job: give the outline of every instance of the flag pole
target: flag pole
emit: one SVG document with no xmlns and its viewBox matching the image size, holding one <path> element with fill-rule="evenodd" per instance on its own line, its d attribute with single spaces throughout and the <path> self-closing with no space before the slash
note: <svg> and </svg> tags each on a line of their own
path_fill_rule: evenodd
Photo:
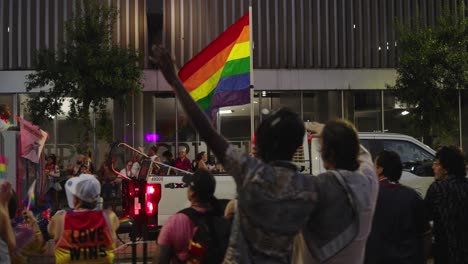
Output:
<svg viewBox="0 0 468 264">
<path fill-rule="evenodd" d="M 251 141 L 251 148 L 253 148 L 253 139 L 255 130 L 254 123 L 254 84 L 253 63 L 253 51 L 254 47 L 253 40 L 253 31 L 252 10 L 252 0 L 250 0 L 249 3 L 249 27 L 250 39 L 249 43 L 250 47 L 250 105 L 251 105 L 250 109 L 250 113 Z"/>
</svg>

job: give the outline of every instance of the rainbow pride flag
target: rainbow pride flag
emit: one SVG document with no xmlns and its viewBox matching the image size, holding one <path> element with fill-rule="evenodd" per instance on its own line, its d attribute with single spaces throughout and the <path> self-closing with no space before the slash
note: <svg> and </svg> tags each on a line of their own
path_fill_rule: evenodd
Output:
<svg viewBox="0 0 468 264">
<path fill-rule="evenodd" d="M 198 104 L 201 108 L 211 115 L 211 111 L 220 107 L 246 104 L 250 102 L 250 61 L 251 57 L 250 50 L 250 37 L 249 14 L 248 11 L 244 16 L 231 26 L 181 68 L 178 74 L 180 79 L 192 97 Z"/>
</svg>

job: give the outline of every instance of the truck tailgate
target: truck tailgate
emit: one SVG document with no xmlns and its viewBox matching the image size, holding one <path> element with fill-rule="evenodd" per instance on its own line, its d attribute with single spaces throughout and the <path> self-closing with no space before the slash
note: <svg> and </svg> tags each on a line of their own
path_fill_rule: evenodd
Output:
<svg viewBox="0 0 468 264">
<path fill-rule="evenodd" d="M 161 199 L 158 206 L 158 225 L 163 225 L 166 220 L 172 215 L 189 206 L 190 204 L 187 197 L 187 190 L 182 181 L 182 176 L 162 176 L 162 190 Z M 224 174 L 222 175 L 214 175 L 216 180 L 216 187 L 215 196 L 219 199 L 231 199 L 235 198 L 236 192 L 236 186 L 232 177 Z"/>
</svg>

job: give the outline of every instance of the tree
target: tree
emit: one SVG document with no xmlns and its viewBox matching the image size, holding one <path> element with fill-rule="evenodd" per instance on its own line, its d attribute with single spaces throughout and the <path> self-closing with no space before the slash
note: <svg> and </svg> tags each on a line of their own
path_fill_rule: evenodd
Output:
<svg viewBox="0 0 468 264">
<path fill-rule="evenodd" d="M 437 18 L 435 27 L 430 27 L 424 24 L 421 19 L 416 19 L 413 26 L 397 23 L 398 41 L 398 54 L 397 78 L 395 86 L 390 86 L 398 100 L 406 104 L 411 110 L 409 116 L 411 124 L 416 134 L 423 137 L 424 141 L 429 145 L 448 137 L 457 127 L 458 92 L 468 86 L 468 20 L 464 15 L 465 8 L 462 4 L 457 13 L 450 13 L 447 7 L 443 15 Z"/>
<path fill-rule="evenodd" d="M 67 21 L 65 29 L 66 41 L 55 50 L 51 48 L 38 51 L 35 57 L 34 66 L 35 71 L 27 76 L 26 89 L 29 92 L 33 90 L 40 89 L 39 93 L 32 93 L 27 105 L 33 122 L 38 124 L 58 114 L 63 114 L 61 107 L 66 97 L 70 99 L 70 110 L 67 117 L 76 120 L 81 128 L 79 152 L 85 153 L 92 129 L 90 118 L 91 109 L 97 114 L 98 124 L 103 124 L 103 120 L 108 120 L 107 114 L 105 107 L 109 99 L 124 102 L 126 97 L 140 91 L 142 86 L 141 82 L 142 70 L 138 65 L 141 57 L 133 48 L 121 48 L 112 42 L 113 28 L 117 15 L 117 10 L 112 6 L 108 6 L 102 1 L 84 0 L 83 5 L 83 12 Z M 42 87 L 51 87 L 45 91 Z"/>
</svg>

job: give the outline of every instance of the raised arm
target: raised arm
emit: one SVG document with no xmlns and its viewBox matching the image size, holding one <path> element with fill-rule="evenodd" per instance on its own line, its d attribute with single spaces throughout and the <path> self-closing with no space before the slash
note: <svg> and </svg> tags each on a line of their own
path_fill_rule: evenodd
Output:
<svg viewBox="0 0 468 264">
<path fill-rule="evenodd" d="M 4 241 L 7 245 L 10 252 L 14 252 L 16 246 L 16 242 L 14 232 L 10 221 L 10 217 L 8 209 L 8 204 L 13 195 L 12 190 L 11 184 L 5 180 L 0 183 L 0 239 Z"/>
<path fill-rule="evenodd" d="M 198 104 L 194 101 L 181 82 L 176 73 L 173 61 L 167 50 L 159 46 L 153 45 L 152 49 L 155 57 L 150 57 L 150 60 L 154 63 L 158 65 L 166 80 L 173 88 L 176 95 L 183 107 L 191 122 L 207 145 L 214 153 L 221 163 L 224 163 L 224 160 L 228 144 L 224 137 L 217 133 L 203 111 L 199 108 Z"/>
<path fill-rule="evenodd" d="M 375 175 L 375 171 L 371 155 L 366 148 L 362 145 L 360 145 L 359 155 L 358 158 L 360 162 L 360 165 L 359 170 L 365 174 L 366 175 Z M 325 125 L 321 123 L 315 122 L 305 122 L 305 124 L 306 130 L 316 137 L 321 137 L 323 129 L 324 129 Z"/>
</svg>

